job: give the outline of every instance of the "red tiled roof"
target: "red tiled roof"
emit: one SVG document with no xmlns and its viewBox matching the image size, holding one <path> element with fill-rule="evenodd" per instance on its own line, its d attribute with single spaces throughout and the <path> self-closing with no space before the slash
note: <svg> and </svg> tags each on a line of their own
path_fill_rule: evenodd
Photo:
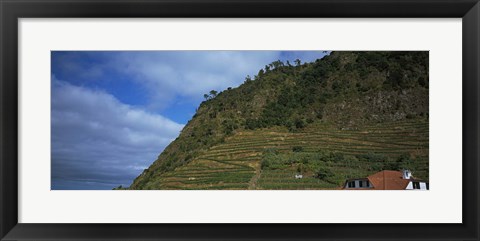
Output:
<svg viewBox="0 0 480 241">
<path fill-rule="evenodd" d="M 373 184 L 374 189 L 379 190 L 403 190 L 407 187 L 408 183 L 412 180 L 407 179 L 403 179 L 403 175 L 402 172 L 398 171 L 385 170 L 368 176 L 368 180 Z"/>
</svg>

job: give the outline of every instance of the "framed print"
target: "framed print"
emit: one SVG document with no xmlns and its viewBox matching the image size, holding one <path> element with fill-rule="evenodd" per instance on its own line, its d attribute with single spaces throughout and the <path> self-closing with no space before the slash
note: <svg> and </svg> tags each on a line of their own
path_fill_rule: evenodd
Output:
<svg viewBox="0 0 480 241">
<path fill-rule="evenodd" d="M 478 203 L 479 5 L 478 1 L 294 1 L 89 1 L 39 1 L 1 1 L 1 168 L 1 219 L 0 232 L 2 240 L 130 240 L 290 239 L 297 240 L 424 240 L 428 239 L 479 240 Z"/>
</svg>

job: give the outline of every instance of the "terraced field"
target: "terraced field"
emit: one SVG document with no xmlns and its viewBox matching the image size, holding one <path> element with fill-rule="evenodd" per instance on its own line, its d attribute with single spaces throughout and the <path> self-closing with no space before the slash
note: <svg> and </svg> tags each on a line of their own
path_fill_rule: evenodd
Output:
<svg viewBox="0 0 480 241">
<path fill-rule="evenodd" d="M 312 123 L 300 132 L 293 133 L 283 128 L 274 128 L 251 131 L 241 131 L 226 139 L 224 143 L 214 146 L 186 165 L 164 174 L 148 188 L 159 189 L 301 189 L 333 189 L 339 187 L 339 183 L 314 178 L 312 173 L 306 172 L 301 180 L 293 177 L 298 173 L 294 165 L 288 168 L 273 170 L 262 170 L 261 165 L 263 153 L 267 150 L 274 150 L 280 153 L 291 153 L 293 147 L 302 147 L 304 153 L 313 153 L 321 151 L 327 151 L 352 156 L 356 156 L 364 154 L 380 154 L 392 157 L 397 157 L 406 153 L 415 158 L 416 172 L 414 173 L 417 177 L 428 178 L 428 121 L 423 119 L 390 123 L 374 124 L 353 129 L 340 129 L 328 124 L 320 123 Z M 341 162 L 327 161 L 325 165 L 335 171 L 336 176 L 340 175 L 341 179 L 362 176 L 367 176 L 373 173 L 371 169 L 372 163 L 367 161 L 357 160 L 355 158 L 351 161 L 345 161 Z"/>
</svg>

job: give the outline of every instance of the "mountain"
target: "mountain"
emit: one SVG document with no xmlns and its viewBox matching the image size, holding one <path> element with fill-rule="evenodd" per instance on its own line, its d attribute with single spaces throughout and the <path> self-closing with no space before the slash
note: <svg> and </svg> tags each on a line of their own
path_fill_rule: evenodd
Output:
<svg viewBox="0 0 480 241">
<path fill-rule="evenodd" d="M 252 78 L 248 76 L 242 85 L 219 92 L 211 91 L 197 109 L 196 113 L 173 142 L 162 152 L 149 168 L 144 170 L 133 182 L 129 189 L 312 189 L 337 188 L 346 178 L 367 176 L 377 170 L 408 168 L 414 171 L 416 177 L 428 179 L 428 143 L 429 87 L 428 52 L 412 52 L 396 51 L 386 52 L 372 51 L 368 52 L 332 52 L 323 58 L 311 63 L 301 63 L 297 60 L 294 64 L 277 61 L 267 65 Z M 302 173 L 305 178 L 295 180 L 292 175 Z"/>
</svg>

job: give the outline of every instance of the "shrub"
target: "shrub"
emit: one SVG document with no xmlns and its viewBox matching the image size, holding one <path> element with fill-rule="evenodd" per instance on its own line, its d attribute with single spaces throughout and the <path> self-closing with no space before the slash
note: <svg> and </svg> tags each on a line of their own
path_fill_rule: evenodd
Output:
<svg viewBox="0 0 480 241">
<path fill-rule="evenodd" d="M 261 169 L 268 169 L 271 165 L 271 163 L 269 159 L 262 159 L 261 164 Z"/>
<path fill-rule="evenodd" d="M 305 149 L 301 146 L 294 146 L 292 149 L 293 152 L 301 152 Z"/>
<path fill-rule="evenodd" d="M 321 167 L 316 171 L 315 176 L 318 178 L 323 180 L 327 178 L 335 176 L 334 175 L 334 174 L 329 168 L 325 167 Z"/>
<path fill-rule="evenodd" d="M 297 167 L 297 172 L 301 174 L 303 174 L 305 172 L 306 168 L 301 162 Z"/>
<path fill-rule="evenodd" d="M 302 119 L 298 119 L 296 120 L 295 121 L 295 126 L 297 129 L 301 129 L 305 127 L 306 124 L 304 120 Z"/>
</svg>

